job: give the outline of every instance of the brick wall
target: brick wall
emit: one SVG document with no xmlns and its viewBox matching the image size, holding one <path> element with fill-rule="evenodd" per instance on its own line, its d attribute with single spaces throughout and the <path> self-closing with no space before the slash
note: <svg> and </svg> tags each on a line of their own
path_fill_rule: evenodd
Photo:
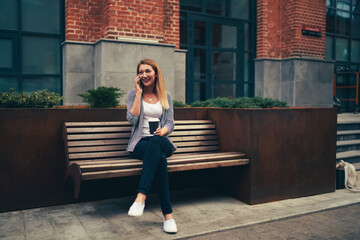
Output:
<svg viewBox="0 0 360 240">
<path fill-rule="evenodd" d="M 325 58 L 326 8 L 326 0 L 257 0 L 257 58 L 275 58 L 279 59 L 291 57 L 304 57 Z M 316 28 L 320 28 L 322 34 L 321 38 L 302 35 L 301 31 L 303 25 Z"/>
<path fill-rule="evenodd" d="M 161 43 L 172 44 L 179 48 L 179 0 L 154 0 L 150 1 L 146 0 L 65 0 L 66 40 L 90 42 L 95 42 L 101 38 L 111 39 L 124 38 L 136 38 L 150 40 L 155 40 Z"/>
<path fill-rule="evenodd" d="M 87 42 L 95 42 L 100 38 L 102 21 L 101 16 L 101 0 L 65 0 L 65 30 L 66 40 L 80 41 Z"/>
</svg>

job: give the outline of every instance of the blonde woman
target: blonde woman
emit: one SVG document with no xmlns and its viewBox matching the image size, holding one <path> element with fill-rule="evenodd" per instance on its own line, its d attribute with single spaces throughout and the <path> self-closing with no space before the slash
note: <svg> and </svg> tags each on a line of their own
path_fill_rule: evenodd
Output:
<svg viewBox="0 0 360 240">
<path fill-rule="evenodd" d="M 177 233 L 177 227 L 172 214 L 172 209 L 170 199 L 168 174 L 167 169 L 167 158 L 177 149 L 168 137 L 174 127 L 173 108 L 172 97 L 166 90 L 164 79 L 161 70 L 156 62 L 150 59 L 144 59 L 137 65 L 137 76 L 134 80 L 135 89 L 129 91 L 127 99 L 127 119 L 133 126 L 127 150 L 133 158 L 141 159 L 143 163 L 142 173 L 137 191 L 137 197 L 127 213 L 131 216 L 142 216 L 145 206 L 145 201 L 153 182 L 155 182 L 160 200 L 162 212 L 164 216 L 163 230 L 168 233 Z M 149 121 L 155 119 L 159 121 L 159 126 L 152 135 L 149 130 Z"/>
</svg>

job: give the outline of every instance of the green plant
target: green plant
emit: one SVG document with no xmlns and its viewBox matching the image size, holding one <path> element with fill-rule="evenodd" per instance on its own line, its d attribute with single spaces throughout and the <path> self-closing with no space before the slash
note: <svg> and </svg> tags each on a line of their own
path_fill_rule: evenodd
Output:
<svg viewBox="0 0 360 240">
<path fill-rule="evenodd" d="M 187 105 L 183 102 L 179 100 L 175 100 L 174 98 L 173 103 L 173 107 L 187 107 Z"/>
<path fill-rule="evenodd" d="M 20 92 L 16 93 L 15 89 L 11 88 L 9 92 L 0 92 L 0 108 L 49 108 L 59 104 L 63 98 L 63 97 L 58 94 L 53 92 L 49 92 L 47 89 L 41 90 L 31 93 L 24 92 Z"/>
<path fill-rule="evenodd" d="M 204 101 L 197 101 L 192 103 L 190 107 L 210 107 L 233 108 L 271 108 L 275 107 L 284 108 L 288 107 L 287 103 L 283 101 L 271 99 L 272 98 L 252 97 L 242 97 L 234 98 L 216 97 L 218 98 L 214 98 L 208 99 Z"/>
<path fill-rule="evenodd" d="M 119 88 L 101 86 L 95 89 L 91 89 L 87 90 L 87 93 L 78 94 L 78 96 L 82 97 L 84 102 L 85 102 L 89 103 L 91 107 L 96 108 L 106 108 L 115 107 L 120 104 L 118 99 L 122 97 L 124 95 L 124 91 Z"/>
</svg>

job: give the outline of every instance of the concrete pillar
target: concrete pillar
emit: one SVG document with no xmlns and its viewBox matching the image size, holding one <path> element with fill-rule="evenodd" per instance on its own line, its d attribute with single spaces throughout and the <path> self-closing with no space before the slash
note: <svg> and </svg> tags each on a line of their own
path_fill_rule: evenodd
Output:
<svg viewBox="0 0 360 240">
<path fill-rule="evenodd" d="M 312 107 L 331 107 L 333 98 L 333 77 L 334 61 L 308 58 L 289 58 L 285 59 L 259 59 L 255 60 L 255 96 L 268 97 L 285 101 L 291 106 Z"/>
<path fill-rule="evenodd" d="M 139 61 L 146 58 L 151 58 L 157 62 L 163 72 L 167 89 L 172 94 L 174 99 L 185 100 L 185 79 L 186 51 L 176 50 L 174 45 L 162 44 L 147 41 L 135 40 L 109 40 L 103 39 L 93 44 L 86 44 L 75 42 L 65 42 L 63 45 L 63 71 L 64 77 L 63 82 L 65 99 L 64 100 L 64 105 L 76 105 L 81 104 L 81 98 L 76 95 L 82 93 L 91 88 L 96 88 L 100 86 L 108 86 L 120 88 L 126 92 L 133 88 L 133 80 L 136 75 L 136 68 Z M 126 104 L 126 94 L 121 98 L 121 104 Z"/>
</svg>

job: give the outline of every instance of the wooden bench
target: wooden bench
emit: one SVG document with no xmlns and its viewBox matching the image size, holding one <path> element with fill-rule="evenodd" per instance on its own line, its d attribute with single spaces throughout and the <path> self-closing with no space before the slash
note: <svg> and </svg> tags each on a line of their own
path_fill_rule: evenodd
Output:
<svg viewBox="0 0 360 240">
<path fill-rule="evenodd" d="M 78 198 L 82 181 L 97 179 L 113 178 L 136 175 L 140 175 L 142 170 L 142 161 L 137 159 L 130 158 L 129 154 L 126 150 L 132 127 L 127 121 L 118 121 L 116 122 L 65 122 L 63 133 L 67 163 L 67 167 L 64 182 L 65 183 L 71 176 L 74 182 L 74 197 Z M 168 171 L 171 172 L 192 170 L 236 166 L 249 164 L 249 160 L 244 153 L 238 152 L 221 152 L 214 122 L 209 120 L 180 120 L 175 122 L 175 128 L 170 137 L 178 149 L 172 156 L 168 158 Z"/>
</svg>

